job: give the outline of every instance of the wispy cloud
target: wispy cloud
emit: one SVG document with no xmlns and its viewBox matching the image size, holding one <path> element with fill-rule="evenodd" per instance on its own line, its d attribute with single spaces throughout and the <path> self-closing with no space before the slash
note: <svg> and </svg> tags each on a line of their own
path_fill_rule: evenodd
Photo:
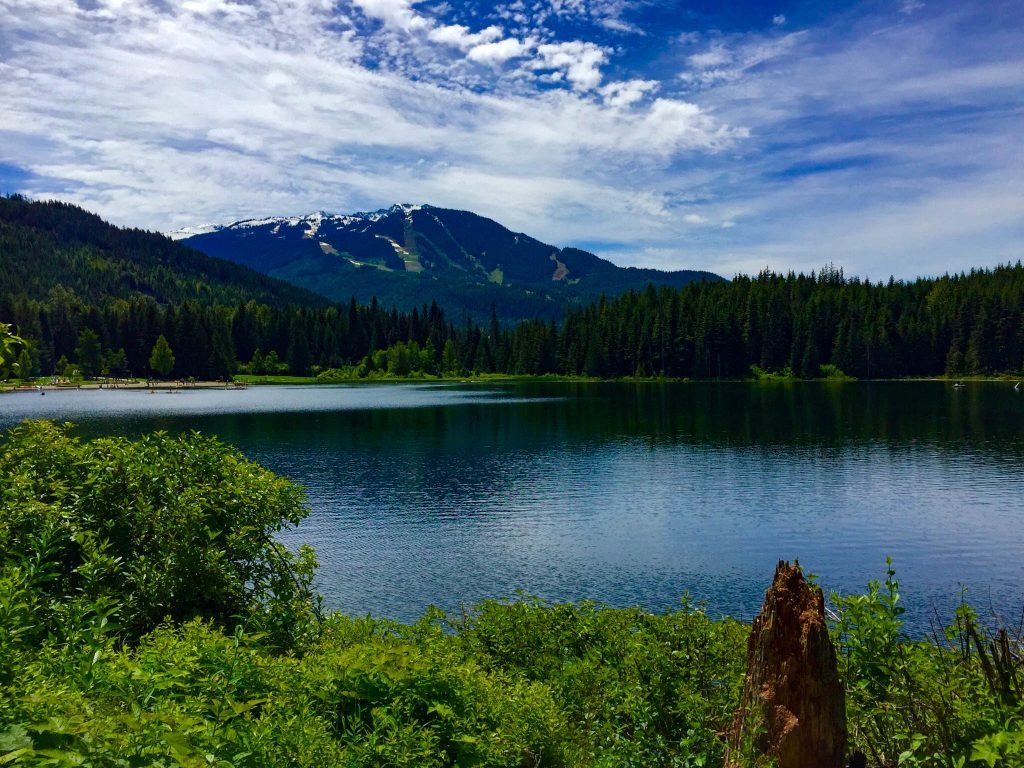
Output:
<svg viewBox="0 0 1024 768">
<path fill-rule="evenodd" d="M 874 278 L 936 273 L 1019 258 L 1024 246 L 1024 184 L 1024 136 L 1013 128 L 1024 119 L 1024 60 L 1018 52 L 1021 36 L 1006 25 L 1022 15 L 1009 4 L 995 4 L 985 9 L 946 8 L 929 15 L 926 8 L 915 7 L 912 22 L 899 13 L 887 18 L 855 13 L 833 20 L 829 26 L 786 34 L 708 34 L 688 37 L 680 43 L 680 78 L 688 97 L 725 122 L 750 126 L 751 134 L 742 149 L 743 160 L 711 186 L 706 208 L 734 226 L 723 237 L 701 243 L 725 272 L 782 266 L 809 269 L 831 260 Z"/>
<path fill-rule="evenodd" d="M 0 0 L 0 166 L 21 192 L 74 200 L 118 222 L 159 229 L 259 215 L 374 208 L 402 199 L 473 209 L 556 244 L 600 242 L 619 263 L 716 269 L 813 268 L 834 260 L 852 273 L 906 276 L 1005 260 L 1022 249 L 1024 59 L 1019 56 L 1023 12 L 1012 3 L 994 3 L 985 9 L 899 6 L 882 15 L 858 9 L 807 27 L 789 11 L 751 31 L 725 33 L 711 26 L 657 32 L 640 24 L 652 4 L 626 1 L 520 0 L 497 6 L 464 6 L 402 0 L 292 0 L 68 3 L 63 0 Z"/>
</svg>

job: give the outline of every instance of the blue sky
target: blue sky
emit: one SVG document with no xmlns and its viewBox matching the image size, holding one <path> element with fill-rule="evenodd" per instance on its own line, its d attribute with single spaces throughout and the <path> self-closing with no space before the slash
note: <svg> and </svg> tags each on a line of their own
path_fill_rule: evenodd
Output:
<svg viewBox="0 0 1024 768">
<path fill-rule="evenodd" d="M 76 202 L 116 223 L 159 230 L 259 216 L 371 210 L 402 201 L 470 209 L 553 244 L 586 247 L 622 265 L 708 269 L 722 273 L 815 269 L 830 262 L 869 279 L 909 278 L 1019 260 L 1024 251 L 1024 2 L 980 2 L 676 2 L 652 0 L 515 0 L 501 4 L 454 0 L 183 0 L 0 0 L 0 190 Z"/>
</svg>

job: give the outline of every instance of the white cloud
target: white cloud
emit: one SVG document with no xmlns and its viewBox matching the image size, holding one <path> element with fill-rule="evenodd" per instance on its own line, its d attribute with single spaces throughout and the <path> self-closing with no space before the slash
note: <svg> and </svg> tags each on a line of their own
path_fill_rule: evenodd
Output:
<svg viewBox="0 0 1024 768">
<path fill-rule="evenodd" d="M 586 18 L 602 27 L 616 32 L 634 34 L 643 34 L 643 30 L 636 25 L 626 20 L 625 15 L 642 3 L 637 0 L 549 0 L 545 8 L 555 15 L 561 17 L 573 16 Z M 545 6 L 544 2 L 538 5 Z"/>
<path fill-rule="evenodd" d="M 235 17 L 239 20 L 250 19 L 256 15 L 253 7 L 229 0 L 186 0 L 181 4 L 183 10 L 201 16 L 205 15 L 220 14 Z"/>
<path fill-rule="evenodd" d="M 470 49 L 467 55 L 469 60 L 479 63 L 494 65 L 499 65 L 511 59 L 525 56 L 529 50 L 529 45 L 513 38 L 507 38 L 499 41 L 477 45 Z"/>
<path fill-rule="evenodd" d="M 633 80 L 614 82 L 602 87 L 600 91 L 606 104 L 613 107 L 628 107 L 644 99 L 646 95 L 655 91 L 660 86 L 657 80 Z"/>
<path fill-rule="evenodd" d="M 649 217 L 663 219 L 670 215 L 669 204 L 666 194 L 650 190 L 639 190 L 627 193 L 623 202 L 626 209 L 631 213 Z"/>
<path fill-rule="evenodd" d="M 352 0 L 353 4 L 363 12 L 366 16 L 377 19 L 391 26 L 407 31 L 426 29 L 431 23 L 425 18 L 413 10 L 413 6 L 423 0 Z"/>
<path fill-rule="evenodd" d="M 786 22 L 786 16 L 783 14 L 778 14 L 773 16 L 772 20 L 773 24 L 778 25 L 784 25 Z"/>
<path fill-rule="evenodd" d="M 612 31 L 637 35 L 641 35 L 645 34 L 641 28 L 634 24 L 629 23 L 619 18 L 608 17 L 598 19 L 599 25 Z"/>
<path fill-rule="evenodd" d="M 461 25 L 448 25 L 432 29 L 428 34 L 428 38 L 432 41 L 449 45 L 465 50 L 500 40 L 504 35 L 503 30 L 495 24 L 473 34 L 468 27 Z"/>
<path fill-rule="evenodd" d="M 644 133 L 652 147 L 663 146 L 670 152 L 681 146 L 702 148 L 713 151 L 726 147 L 738 140 L 750 136 L 746 128 L 731 128 L 721 123 L 694 103 L 674 99 L 660 98 L 655 100 L 649 112 L 640 118 Z"/>
<path fill-rule="evenodd" d="M 689 56 L 687 60 L 690 66 L 699 69 L 712 69 L 730 63 L 733 59 L 733 54 L 721 46 L 715 46 L 705 52 Z"/>
<path fill-rule="evenodd" d="M 608 59 L 608 50 L 592 43 L 579 41 L 569 41 L 538 45 L 537 50 L 538 59 L 533 64 L 534 69 L 553 69 L 563 74 L 576 90 L 588 91 L 598 87 L 602 79 L 600 68 Z"/>
</svg>

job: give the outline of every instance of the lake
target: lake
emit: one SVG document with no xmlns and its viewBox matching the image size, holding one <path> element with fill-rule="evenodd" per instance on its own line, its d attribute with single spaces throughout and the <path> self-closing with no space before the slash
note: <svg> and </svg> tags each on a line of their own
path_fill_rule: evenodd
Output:
<svg viewBox="0 0 1024 768">
<path fill-rule="evenodd" d="M 237 445 L 247 456 L 306 486 L 312 513 L 299 527 L 282 535 L 288 546 L 311 543 L 322 561 L 319 587 L 330 607 L 412 621 L 432 602 L 448 610 L 521 591 L 552 600 L 593 599 L 614 605 L 639 605 L 655 610 L 676 607 L 685 591 L 711 613 L 750 618 L 758 609 L 778 558 L 797 558 L 828 589 L 860 593 L 869 579 L 885 579 L 885 556 L 892 556 L 913 628 L 925 630 L 934 608 L 947 616 L 965 584 L 976 607 L 1017 622 L 1024 602 L 1024 397 L 1005 382 L 970 383 L 961 391 L 944 382 L 640 383 L 536 382 L 277 387 L 150 394 L 146 391 L 68 391 L 0 394 L 0 427 L 29 417 L 76 421 L 83 436 L 197 429 Z"/>
</svg>

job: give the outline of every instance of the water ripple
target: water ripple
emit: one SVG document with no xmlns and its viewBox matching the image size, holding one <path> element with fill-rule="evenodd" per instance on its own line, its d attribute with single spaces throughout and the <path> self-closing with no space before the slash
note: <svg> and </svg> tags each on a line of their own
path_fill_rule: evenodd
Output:
<svg viewBox="0 0 1024 768">
<path fill-rule="evenodd" d="M 431 602 L 452 610 L 483 598 L 509 595 L 520 589 L 551 599 L 584 599 L 659 609 L 676 606 L 684 590 L 716 612 L 750 617 L 758 608 L 776 559 L 797 558 L 827 586 L 849 594 L 884 576 L 886 555 L 894 557 L 914 627 L 925 628 L 932 604 L 949 608 L 963 583 L 980 599 L 1008 615 L 1018 614 L 1024 593 L 1024 473 L 1024 400 L 993 386 L 985 397 L 955 398 L 942 386 L 919 384 L 771 387 L 751 385 L 499 385 L 253 389 L 243 392 L 190 392 L 179 397 L 136 393 L 59 393 L 42 398 L 21 395 L 0 397 L 0 425 L 39 416 L 80 421 L 85 434 L 200 428 L 239 445 L 248 455 L 306 486 L 312 513 L 298 528 L 282 535 L 289 547 L 311 542 L 321 558 L 320 587 L 333 608 L 409 620 Z"/>
</svg>

